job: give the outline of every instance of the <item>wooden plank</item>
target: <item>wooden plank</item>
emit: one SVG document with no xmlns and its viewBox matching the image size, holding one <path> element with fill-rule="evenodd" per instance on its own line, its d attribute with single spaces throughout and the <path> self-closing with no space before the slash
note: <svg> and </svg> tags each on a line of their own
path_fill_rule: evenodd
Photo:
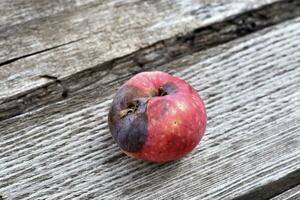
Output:
<svg viewBox="0 0 300 200">
<path fill-rule="evenodd" d="M 15 199 L 62 199 L 72 199 L 77 198 L 92 199 L 230 199 L 238 197 L 266 184 L 283 179 L 289 174 L 300 169 L 300 88 L 300 43 L 300 18 L 293 20 L 203 52 L 194 54 L 180 59 L 161 68 L 187 80 L 201 93 L 207 106 L 209 120 L 206 134 L 200 145 L 191 154 L 179 161 L 162 164 L 156 164 L 135 160 L 124 156 L 117 147 L 108 132 L 106 118 L 113 91 L 108 88 L 109 92 L 105 98 L 100 93 L 102 85 L 97 81 L 89 88 L 85 88 L 70 98 L 28 113 L 0 122 L 0 193 Z"/>
<path fill-rule="evenodd" d="M 300 1 L 283 1 L 255 11 L 246 13 L 208 27 L 197 29 L 192 32 L 188 32 L 193 28 L 197 28 L 208 25 L 215 20 L 208 21 L 201 20 L 201 12 L 192 17 L 178 17 L 178 22 L 174 18 L 173 24 L 165 25 L 161 24 L 170 13 L 182 8 L 175 3 L 169 7 L 166 0 L 163 2 L 167 4 L 157 4 L 149 5 L 156 7 L 152 12 L 157 12 L 162 5 L 163 10 L 161 14 L 157 14 L 158 20 L 147 20 L 152 15 L 144 14 L 149 11 L 143 11 L 139 19 L 148 23 L 147 26 L 141 29 L 137 28 L 126 31 L 113 31 L 108 34 L 105 32 L 94 34 L 87 38 L 41 53 L 21 59 L 6 65 L 1 66 L 0 79 L 0 120 L 8 118 L 26 112 L 43 105 L 62 99 L 61 93 L 62 89 L 61 85 L 54 81 L 46 78 L 41 78 L 41 75 L 45 75 L 57 77 L 68 89 L 70 95 L 72 95 L 80 90 L 96 81 L 102 81 L 104 90 L 107 86 L 107 82 L 119 81 L 120 74 L 125 77 L 134 72 L 147 69 L 147 67 L 160 65 L 181 56 L 219 44 L 258 30 L 270 25 L 274 24 L 299 15 L 300 11 Z M 124 10 L 122 12 L 126 17 L 125 12 L 129 5 L 121 6 Z M 227 2 L 228 9 L 235 6 L 235 2 L 231 4 Z M 185 20 L 193 20 L 185 26 L 183 33 L 183 24 L 187 23 Z M 184 9 L 190 9 L 191 13 L 193 8 L 184 6 Z M 186 10 L 177 13 L 190 13 Z M 283 13 L 278 17 L 278 12 Z M 135 12 L 134 9 L 128 13 Z M 234 13 L 238 10 L 234 8 Z M 171 39 L 164 40 L 166 37 Z M 224 4 L 215 4 L 220 6 Z M 145 6 L 142 2 L 141 6 Z M 222 15 L 226 13 L 222 11 Z M 189 33 L 185 35 L 179 34 Z"/>
<path fill-rule="evenodd" d="M 0 29 L 11 26 L 25 23 L 29 21 L 36 20 L 41 18 L 45 18 L 51 16 L 57 15 L 62 12 L 72 12 L 77 11 L 83 7 L 94 5 L 96 4 L 107 3 L 107 1 L 87 0 L 89 1 L 77 0 L 66 0 L 62 1 L 56 0 L 51 1 L 43 0 L 20 0 L 16 1 L 6 0 L 2 0 L 0 3 Z"/>
<path fill-rule="evenodd" d="M 275 197 L 270 200 L 296 200 L 300 199 L 300 185 L 299 185 L 295 187 Z"/>
<path fill-rule="evenodd" d="M 273 197 L 277 196 L 294 187 L 298 185 L 299 184 L 300 176 L 300 169 L 297 169 L 288 174 L 286 174 L 284 178 L 274 180 L 271 182 L 267 183 L 248 192 L 233 199 L 236 200 L 242 200 L 263 199 L 269 199 Z"/>
<path fill-rule="evenodd" d="M 104 42 L 98 46 L 106 46 L 108 41 L 112 44 L 118 43 L 128 37 L 129 41 L 134 44 L 123 43 L 124 46 L 130 45 L 134 46 L 142 44 L 143 38 L 149 38 L 145 42 L 152 43 L 152 40 L 159 40 L 205 25 L 214 21 L 221 20 L 226 17 L 276 1 L 276 0 L 234 1 L 218 0 L 212 3 L 204 0 L 190 1 L 145 1 L 128 0 L 124 1 L 112 0 L 105 3 L 98 3 L 94 2 L 91 6 L 85 6 L 81 9 L 73 5 L 75 1 L 69 1 L 61 4 L 61 1 L 45 2 L 30 1 L 25 4 L 9 1 L 5 1 L 2 12 L 5 12 L 1 21 L 5 23 L 0 32 L 0 38 L 2 38 L 0 45 L 0 63 L 4 63 L 9 60 L 13 60 L 20 57 L 56 47 L 97 34 L 99 43 Z M 6 21 L 11 22 L 16 19 L 18 24 L 7 27 Z M 43 11 L 49 7 L 51 9 L 40 16 L 36 12 Z M 31 19 L 32 11 L 34 16 L 38 16 L 26 22 L 26 18 Z M 23 23 L 18 22 L 18 15 L 21 15 Z M 160 34 L 152 35 L 156 30 L 160 30 Z M 25 6 L 20 13 L 18 8 Z M 62 8 L 58 7 L 60 3 Z"/>
</svg>

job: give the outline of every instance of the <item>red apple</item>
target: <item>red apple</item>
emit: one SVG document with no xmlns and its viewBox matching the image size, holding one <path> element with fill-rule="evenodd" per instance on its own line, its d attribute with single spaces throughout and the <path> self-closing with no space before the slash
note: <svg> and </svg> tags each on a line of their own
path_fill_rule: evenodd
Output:
<svg viewBox="0 0 300 200">
<path fill-rule="evenodd" d="M 200 141 L 205 131 L 206 125 L 206 113 L 203 101 L 195 90 L 185 81 L 164 72 L 156 71 L 154 72 L 143 72 L 136 75 L 121 86 L 113 100 L 108 117 L 109 128 L 114 139 L 124 152 L 129 156 L 145 160 L 160 162 L 175 160 L 180 158 L 193 150 Z"/>
</svg>

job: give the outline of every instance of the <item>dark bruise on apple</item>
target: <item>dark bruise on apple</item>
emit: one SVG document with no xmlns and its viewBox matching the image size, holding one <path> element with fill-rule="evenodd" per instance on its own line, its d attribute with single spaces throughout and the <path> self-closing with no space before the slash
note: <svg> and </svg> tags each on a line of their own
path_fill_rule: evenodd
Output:
<svg viewBox="0 0 300 200">
<path fill-rule="evenodd" d="M 193 150 L 200 141 L 205 131 L 206 125 L 206 113 L 203 101 L 195 90 L 187 83 L 183 80 L 163 72 L 156 71 L 154 72 L 143 72 L 136 75 L 121 86 L 113 100 L 108 117 L 109 128 L 115 141 L 127 155 L 137 158 L 145 160 L 160 162 L 175 160 L 180 158 Z"/>
</svg>

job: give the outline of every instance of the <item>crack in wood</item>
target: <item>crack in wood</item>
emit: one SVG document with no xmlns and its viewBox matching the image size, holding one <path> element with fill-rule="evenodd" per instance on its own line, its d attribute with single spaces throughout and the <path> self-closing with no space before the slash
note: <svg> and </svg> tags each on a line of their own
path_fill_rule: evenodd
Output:
<svg viewBox="0 0 300 200">
<path fill-rule="evenodd" d="M 86 38 L 79 38 L 79 39 L 72 41 L 66 43 L 51 47 L 52 48 L 48 48 L 32 53 L 28 54 L 18 57 L 12 58 L 3 62 L 0 63 L 0 67 L 17 61 L 23 59 L 27 58 L 28 57 L 36 55 L 47 52 L 48 51 L 56 49 L 60 47 L 68 45 L 82 40 Z"/>
<path fill-rule="evenodd" d="M 68 90 L 62 82 L 61 80 L 54 76 L 48 75 L 40 75 L 41 78 L 45 78 L 47 79 L 54 80 L 54 82 L 55 82 L 61 86 L 63 91 L 62 90 L 62 94 L 61 94 L 63 98 L 66 98 L 68 95 Z"/>
</svg>

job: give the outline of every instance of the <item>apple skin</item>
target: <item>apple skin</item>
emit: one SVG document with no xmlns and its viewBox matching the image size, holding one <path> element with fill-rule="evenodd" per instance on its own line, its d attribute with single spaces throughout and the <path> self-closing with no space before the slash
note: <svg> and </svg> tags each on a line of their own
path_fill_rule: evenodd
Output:
<svg viewBox="0 0 300 200">
<path fill-rule="evenodd" d="M 113 100 L 108 116 L 108 122 L 110 131 L 114 139 L 123 151 L 129 156 L 140 159 L 157 162 L 164 162 L 179 159 L 193 150 L 200 141 L 205 131 L 207 119 L 204 103 L 194 88 L 193 88 L 185 81 L 164 72 L 155 71 L 153 72 L 143 72 L 136 75 L 123 84 L 117 92 Z"/>
</svg>

